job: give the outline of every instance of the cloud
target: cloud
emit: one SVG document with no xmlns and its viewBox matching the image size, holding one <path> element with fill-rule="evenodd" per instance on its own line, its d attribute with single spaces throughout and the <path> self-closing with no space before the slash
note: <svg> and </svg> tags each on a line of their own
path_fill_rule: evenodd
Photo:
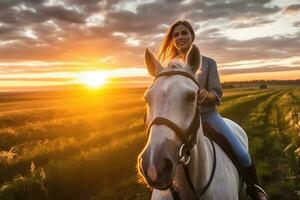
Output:
<svg viewBox="0 0 300 200">
<path fill-rule="evenodd" d="M 295 21 L 293 25 L 296 27 L 300 27 L 300 21 L 296 21 L 296 23 Z"/>
<path fill-rule="evenodd" d="M 246 17 L 240 17 L 242 18 L 237 18 L 232 22 L 231 22 L 233 27 L 236 28 L 245 28 L 249 27 L 260 26 L 262 25 L 271 23 L 275 21 L 276 20 L 271 19 L 267 19 L 259 17 L 250 18 L 250 19 Z"/>
<path fill-rule="evenodd" d="M 276 72 L 293 71 L 298 71 L 300 70 L 300 66 L 296 67 L 292 67 L 278 66 L 264 66 L 262 67 L 245 68 L 241 69 L 223 69 L 219 70 L 221 75 L 229 75 L 236 74 L 249 73 L 253 73 L 270 72 Z"/>
<path fill-rule="evenodd" d="M 56 19 L 72 23 L 84 23 L 85 19 L 85 15 L 74 10 L 69 10 L 60 6 L 51 6 L 47 7 L 41 7 L 39 10 L 39 12 L 44 14 L 48 19 Z"/>
<path fill-rule="evenodd" d="M 1 78 L 0 83 L 2 82 L 11 81 L 15 81 L 30 82 L 34 81 L 49 82 L 63 82 L 72 81 L 75 79 L 73 78 Z"/>
<path fill-rule="evenodd" d="M 143 55 L 146 47 L 150 47 L 153 51 L 157 50 L 164 34 L 171 23 L 178 19 L 184 18 L 191 21 L 197 32 L 196 43 L 200 48 L 203 54 L 214 58 L 222 68 L 222 64 L 241 60 L 276 59 L 298 56 L 300 34 L 263 36 L 241 41 L 230 38 L 224 35 L 224 31 L 229 28 L 237 31 L 250 27 L 259 27 L 274 23 L 276 20 L 274 16 L 279 17 L 292 12 L 298 12 L 299 8 L 298 4 L 287 6 L 282 13 L 282 7 L 275 5 L 270 6 L 270 0 L 237 0 L 223 1 L 219 0 L 205 1 L 187 1 L 183 5 L 182 1 L 167 0 L 139 1 L 131 1 L 129 5 L 125 0 L 73 0 L 57 1 L 60 3 L 51 3 L 45 0 L 2 0 L 0 4 L 0 62 L 14 62 L 34 60 L 48 62 L 60 61 L 65 62 L 75 61 L 89 63 L 88 65 L 72 66 L 64 65 L 45 68 L 17 66 L 12 67 L 6 66 L 0 66 L 2 74 L 15 73 L 43 73 L 84 70 L 104 68 L 133 67 L 144 67 L 144 61 Z M 299 26 L 299 21 L 288 21 L 295 26 Z M 134 3 L 134 9 L 123 9 L 124 5 L 130 8 Z M 284 66 L 279 66 L 277 70 L 285 70 Z M 272 68 L 265 68 L 269 70 L 276 70 Z M 118 31 L 119 35 L 113 34 Z M 92 23 L 91 19 L 96 20 Z"/>
<path fill-rule="evenodd" d="M 300 4 L 293 4 L 295 5 L 286 6 L 288 7 L 284 8 L 283 13 L 288 14 L 297 13 L 295 12 L 300 12 Z"/>
<path fill-rule="evenodd" d="M 268 7 L 263 5 L 271 1 L 260 1 L 242 0 L 237 1 L 214 1 L 206 2 L 198 1 L 190 5 L 190 9 L 196 10 L 192 8 L 200 8 L 201 12 L 197 12 L 195 13 L 191 12 L 190 15 L 192 19 L 196 19 L 204 21 L 209 20 L 220 18 L 231 20 L 242 17 L 241 16 L 250 18 L 254 17 L 263 16 L 267 16 L 274 13 L 279 12 L 280 8 L 275 6 L 273 7 Z"/>
<path fill-rule="evenodd" d="M 201 50 L 203 54 L 215 58 L 218 64 L 243 60 L 254 60 L 263 59 L 265 60 L 277 58 L 277 59 L 290 57 L 299 55 L 300 36 L 291 37 L 283 36 L 276 38 L 271 37 L 257 38 L 249 40 L 241 41 L 237 40 L 229 39 L 225 37 L 220 37 L 216 38 L 209 35 L 201 34 L 197 43 Z"/>
</svg>

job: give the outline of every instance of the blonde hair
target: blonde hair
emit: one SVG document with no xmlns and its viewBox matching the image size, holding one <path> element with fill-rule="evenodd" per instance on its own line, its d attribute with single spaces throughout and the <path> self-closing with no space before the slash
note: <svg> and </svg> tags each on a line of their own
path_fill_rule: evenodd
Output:
<svg viewBox="0 0 300 200">
<path fill-rule="evenodd" d="M 165 35 L 160 46 L 160 48 L 158 54 L 158 58 L 161 63 L 163 63 L 165 60 L 174 58 L 178 53 L 178 51 L 174 45 L 173 42 L 173 34 L 174 30 L 177 26 L 182 25 L 186 26 L 188 28 L 192 35 L 192 42 L 194 41 L 195 37 L 195 33 L 193 28 L 191 24 L 186 20 L 177 20 L 170 26 Z"/>
</svg>

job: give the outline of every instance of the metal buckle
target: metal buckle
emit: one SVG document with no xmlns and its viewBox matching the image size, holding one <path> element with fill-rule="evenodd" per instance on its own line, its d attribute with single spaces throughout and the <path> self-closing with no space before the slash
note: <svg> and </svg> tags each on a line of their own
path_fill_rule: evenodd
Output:
<svg viewBox="0 0 300 200">
<path fill-rule="evenodd" d="M 188 151 L 187 150 L 186 144 L 182 144 L 179 151 L 179 162 L 181 162 L 185 165 L 186 165 L 188 164 L 190 160 L 190 156 L 189 153 L 187 154 Z"/>
</svg>

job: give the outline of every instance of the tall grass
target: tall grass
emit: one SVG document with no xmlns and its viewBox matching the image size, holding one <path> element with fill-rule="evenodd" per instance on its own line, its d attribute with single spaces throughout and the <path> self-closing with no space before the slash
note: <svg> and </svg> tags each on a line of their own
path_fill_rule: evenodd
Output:
<svg viewBox="0 0 300 200">
<path fill-rule="evenodd" d="M 22 196 L 26 199 L 72 199 L 76 200 L 87 199 L 149 199 L 150 192 L 136 182 L 136 157 L 141 150 L 147 139 L 143 129 L 143 115 L 145 111 L 145 106 L 141 100 L 143 89 L 112 92 L 86 93 L 84 97 L 78 94 L 47 93 L 39 94 L 7 95 L 0 100 L 0 108 L 5 108 L 0 114 L 0 189 L 0 199 L 16 199 Z M 272 165 L 281 166 L 281 158 L 272 160 L 273 152 L 281 152 L 286 146 L 283 142 L 295 145 L 287 151 L 292 152 L 295 159 L 300 142 L 294 137 L 288 137 L 283 141 L 276 142 L 277 137 L 273 133 L 279 130 L 270 127 L 279 127 L 276 117 L 286 114 L 286 110 L 282 110 L 276 114 L 278 107 L 286 107 L 278 103 L 287 96 L 294 95 L 293 99 L 297 99 L 300 95 L 299 90 L 288 91 L 280 89 L 256 90 L 235 90 L 225 90 L 222 106 L 218 108 L 224 116 L 230 118 L 244 126 L 250 138 L 250 148 L 254 157 L 258 162 L 259 172 L 264 183 L 267 184 L 274 198 L 279 196 L 283 199 L 288 195 L 276 193 L 277 191 L 272 189 L 272 185 L 278 186 L 277 182 L 282 181 L 286 184 L 285 179 L 272 179 Z M 37 175 L 33 176 L 30 167 L 33 161 L 37 167 L 35 172 L 46 176 L 42 179 Z M 288 121 L 283 119 L 284 123 L 279 126 L 283 129 Z M 30 195 L 23 191 L 29 191 L 28 187 L 32 187 Z M 265 156 L 258 154 L 265 151 Z M 291 105 L 297 104 L 294 100 Z M 268 150 L 271 145 L 275 146 Z M 290 175 L 298 172 L 294 171 Z M 293 127 L 297 126 L 294 122 Z"/>
</svg>

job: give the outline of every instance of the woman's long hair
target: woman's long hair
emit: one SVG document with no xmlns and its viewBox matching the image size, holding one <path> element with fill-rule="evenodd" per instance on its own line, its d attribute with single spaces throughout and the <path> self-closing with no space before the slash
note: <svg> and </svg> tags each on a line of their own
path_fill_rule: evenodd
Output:
<svg viewBox="0 0 300 200">
<path fill-rule="evenodd" d="M 195 33 L 193 28 L 191 24 L 186 20 L 178 20 L 171 25 L 167 31 L 165 36 L 162 41 L 158 54 L 158 58 L 161 63 L 163 63 L 165 60 L 174 58 L 178 53 L 177 49 L 176 48 L 173 43 L 173 32 L 175 28 L 179 25 L 183 25 L 187 27 L 191 33 L 192 35 L 192 42 L 194 41 L 195 37 Z"/>
</svg>

